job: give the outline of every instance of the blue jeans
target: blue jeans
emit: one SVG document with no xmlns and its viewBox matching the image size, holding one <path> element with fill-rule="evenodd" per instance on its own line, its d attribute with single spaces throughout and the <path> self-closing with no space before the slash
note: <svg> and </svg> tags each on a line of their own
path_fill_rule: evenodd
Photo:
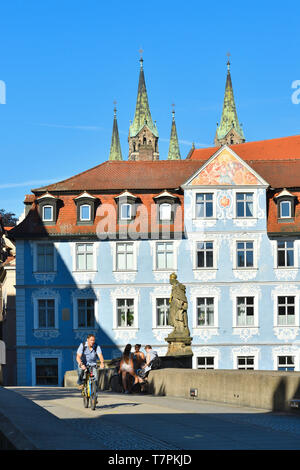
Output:
<svg viewBox="0 0 300 470">
<path fill-rule="evenodd" d="M 79 385 L 82 385 L 83 383 L 83 376 L 85 371 L 79 367 L 78 368 L 77 370 L 78 376 L 77 384 Z M 97 387 L 98 387 L 98 374 L 96 365 L 92 365 L 91 367 L 94 375 Z"/>
</svg>

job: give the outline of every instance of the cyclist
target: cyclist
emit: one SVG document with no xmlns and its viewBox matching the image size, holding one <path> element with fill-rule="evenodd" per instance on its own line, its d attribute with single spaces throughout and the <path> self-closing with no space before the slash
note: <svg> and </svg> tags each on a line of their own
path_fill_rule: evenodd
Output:
<svg viewBox="0 0 300 470">
<path fill-rule="evenodd" d="M 91 366 L 94 375 L 97 383 L 98 376 L 96 367 L 97 363 L 97 356 L 100 361 L 100 366 L 102 370 L 104 367 L 104 360 L 100 346 L 96 345 L 95 341 L 95 337 L 93 334 L 89 334 L 84 345 L 82 342 L 78 348 L 77 353 L 76 360 L 78 364 L 78 379 L 77 383 L 80 390 L 82 390 L 83 386 L 83 375 L 87 365 Z"/>
</svg>

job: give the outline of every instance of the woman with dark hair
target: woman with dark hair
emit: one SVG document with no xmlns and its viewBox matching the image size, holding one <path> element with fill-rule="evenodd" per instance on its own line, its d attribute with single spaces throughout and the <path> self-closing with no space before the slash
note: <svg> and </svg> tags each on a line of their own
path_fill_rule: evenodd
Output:
<svg viewBox="0 0 300 470">
<path fill-rule="evenodd" d="M 125 347 L 121 360 L 120 365 L 119 371 L 122 375 L 122 382 L 125 393 L 126 394 L 130 393 L 131 390 L 135 384 L 139 382 L 139 377 L 135 374 L 133 360 L 133 355 L 131 352 L 131 344 L 127 344 Z M 130 376 L 134 377 L 134 382 L 130 389 L 128 388 L 127 375 L 127 374 L 132 375 Z"/>
<path fill-rule="evenodd" d="M 135 372 L 138 374 L 138 371 L 141 369 L 145 362 L 145 356 L 143 352 L 141 350 L 140 352 L 141 344 L 136 344 L 135 347 L 135 351 L 133 354 L 133 359 Z"/>
</svg>

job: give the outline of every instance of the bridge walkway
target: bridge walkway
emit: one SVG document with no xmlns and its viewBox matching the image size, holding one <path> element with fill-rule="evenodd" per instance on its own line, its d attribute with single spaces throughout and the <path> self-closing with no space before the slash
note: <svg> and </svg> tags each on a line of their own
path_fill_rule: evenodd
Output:
<svg viewBox="0 0 300 470">
<path fill-rule="evenodd" d="M 96 410 L 84 409 L 79 391 L 73 388 L 35 387 L 8 387 L 0 389 L 0 416 L 11 419 L 27 439 L 38 449 L 99 449 L 122 450 L 254 450 L 300 450 L 300 414 L 275 413 L 264 410 L 178 398 L 136 394 L 127 395 L 100 391 Z"/>
</svg>

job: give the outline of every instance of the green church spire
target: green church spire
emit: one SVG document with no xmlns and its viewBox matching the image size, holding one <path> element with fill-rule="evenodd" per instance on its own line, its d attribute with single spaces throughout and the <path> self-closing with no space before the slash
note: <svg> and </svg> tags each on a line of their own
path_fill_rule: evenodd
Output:
<svg viewBox="0 0 300 470">
<path fill-rule="evenodd" d="M 170 160 L 176 160 L 181 159 L 180 150 L 178 140 L 176 125 L 175 120 L 175 112 L 173 108 L 172 115 L 172 120 L 171 131 L 169 147 L 168 158 Z"/>
<path fill-rule="evenodd" d="M 158 142 L 158 133 L 156 123 L 153 123 L 150 111 L 146 87 L 143 65 L 143 59 L 141 56 L 140 61 L 140 68 L 138 89 L 134 119 L 129 128 L 128 143 L 129 141 L 129 151 L 128 160 L 132 161 L 143 160 L 154 161 L 159 159 Z"/>
<path fill-rule="evenodd" d="M 112 135 L 110 152 L 109 156 L 109 160 L 123 160 L 122 155 L 119 136 L 117 120 L 116 113 L 116 107 L 114 107 L 114 113 L 113 128 Z"/>
<path fill-rule="evenodd" d="M 230 70 L 230 62 L 228 58 L 227 67 L 227 77 L 226 82 L 224 99 L 223 108 L 220 125 L 217 128 L 215 139 L 215 145 L 219 145 L 228 144 L 228 145 L 237 144 L 245 142 L 245 139 L 242 127 L 240 125 L 238 120 L 235 102 L 234 97 L 231 77 Z"/>
<path fill-rule="evenodd" d="M 129 135 L 131 137 L 135 137 L 146 124 L 151 132 L 158 138 L 158 132 L 156 127 L 153 123 L 151 115 L 150 110 L 147 93 L 144 73 L 143 64 L 143 59 L 141 56 L 140 63 L 140 69 L 138 89 L 135 114 L 134 119 L 131 125 L 130 124 Z"/>
</svg>

